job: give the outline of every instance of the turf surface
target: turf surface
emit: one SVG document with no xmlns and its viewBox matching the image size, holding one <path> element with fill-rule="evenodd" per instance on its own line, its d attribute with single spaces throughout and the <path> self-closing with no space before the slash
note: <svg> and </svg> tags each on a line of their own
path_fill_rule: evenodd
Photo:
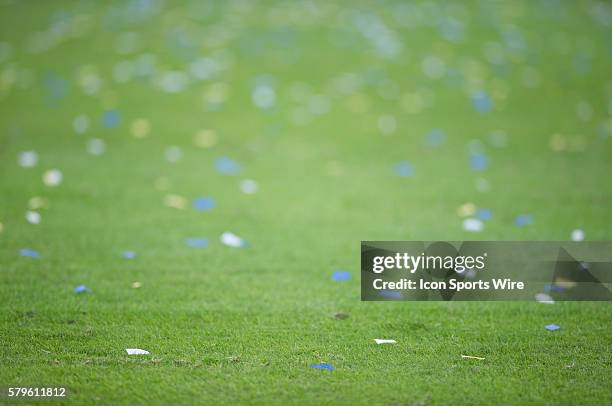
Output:
<svg viewBox="0 0 612 406">
<path fill-rule="evenodd" d="M 137 403 L 370 404 L 611 404 L 610 311 L 609 303 L 363 303 L 359 301 L 359 240 L 568 240 L 573 229 L 584 229 L 588 240 L 608 240 L 612 234 L 612 191 L 610 7 L 598 2 L 476 2 L 463 5 L 427 2 L 403 7 L 391 2 L 353 4 L 240 2 L 154 6 L 81 2 L 3 2 L 0 17 L 0 386 L 67 385 L 71 392 L 70 403 L 132 404 Z M 481 233 L 466 233 L 456 209 L 469 201 L 494 213 Z M 123 80 L 117 63 L 138 61 L 145 54 L 155 55 L 154 71 Z M 201 80 L 189 68 L 201 55 L 215 59 L 224 68 Z M 24 217 L 31 197 L 47 198 L 40 225 L 28 224 Z M 215 171 L 215 160 L 226 155 L 243 165 L 239 176 L 228 176 Z M 258 108 L 253 99 L 257 85 L 276 90 L 271 108 Z M 228 230 L 249 241 L 245 248 L 224 247 L 217 237 Z M 197 147 L 193 139 L 201 130 L 215 130 L 219 140 L 208 148 Z M 42 174 L 53 167 L 62 170 L 63 182 L 57 187 L 44 186 Z M 493 107 L 480 113 L 470 98 L 476 90 L 485 91 Z M 212 196 L 216 207 L 204 213 L 192 209 L 191 198 Z M 37 150 L 39 164 L 29 169 L 17 165 L 19 153 Z M 102 138 L 107 148 L 100 157 L 86 153 L 90 138 Z M 132 136 L 133 121 L 143 118 L 152 130 L 143 138 Z M 188 199 L 186 209 L 169 208 L 163 201 L 171 193 Z M 447 136 L 438 148 L 427 144 L 427 133 L 440 128 Z M 256 179 L 260 190 L 251 196 L 239 191 L 242 179 Z M 489 160 L 485 171 L 472 170 L 469 157 L 476 152 Z M 84 113 L 91 122 L 85 134 L 75 134 L 73 120 Z M 397 176 L 393 166 L 407 160 L 415 171 L 410 177 Z M 104 111 L 120 112 L 119 126 L 104 126 Z M 164 157 L 171 145 L 181 148 L 182 158 L 173 164 Z M 348 282 L 333 282 L 332 273 L 340 268 L 353 272 Z M 209 238 L 208 248 L 189 248 L 186 238 Z M 127 357 L 124 348 L 146 348 L 151 356 Z M 532 224 L 518 228 L 513 222 L 521 213 L 533 216 Z M 395 338 L 396 346 L 375 346 L 373 338 Z M 22 247 L 39 251 L 39 259 L 19 256 Z M 336 371 L 309 369 L 310 364 L 331 363 Z M 93 291 L 76 295 L 72 289 L 83 283 Z M 494 131 L 506 132 L 505 143 L 489 136 Z M 132 261 L 121 257 L 126 249 L 138 253 Z M 485 360 L 463 360 L 461 354 L 483 356 Z M 543 328 L 552 322 L 562 327 L 553 333 Z"/>
</svg>

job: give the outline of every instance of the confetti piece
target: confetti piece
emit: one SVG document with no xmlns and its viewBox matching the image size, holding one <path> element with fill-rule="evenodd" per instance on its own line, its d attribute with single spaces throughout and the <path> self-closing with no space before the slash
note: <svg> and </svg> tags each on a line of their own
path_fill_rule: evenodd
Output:
<svg viewBox="0 0 612 406">
<path fill-rule="evenodd" d="M 553 298 L 549 295 L 545 293 L 539 293 L 535 295 L 535 298 L 537 302 L 545 304 L 554 304 L 555 302 Z"/>
<path fill-rule="evenodd" d="M 384 344 L 396 344 L 396 340 L 390 339 L 374 339 L 375 343 L 379 345 Z"/>
<path fill-rule="evenodd" d="M 46 198 L 40 197 L 33 197 L 28 201 L 28 205 L 29 209 L 34 210 L 40 209 L 49 207 L 48 206 L 48 201 Z"/>
<path fill-rule="evenodd" d="M 121 116 L 119 112 L 114 110 L 108 110 L 103 113 L 102 120 L 102 125 L 106 128 L 113 128 L 118 127 L 121 121 Z"/>
<path fill-rule="evenodd" d="M 382 297 L 396 299 L 400 299 L 403 297 L 402 296 L 401 292 L 393 290 L 380 290 L 378 294 Z"/>
<path fill-rule="evenodd" d="M 239 248 L 246 246 L 246 241 L 234 234 L 230 232 L 224 232 L 220 237 L 220 241 L 225 245 L 232 247 Z"/>
<path fill-rule="evenodd" d="M 319 363 L 317 364 L 310 365 L 310 368 L 317 369 L 327 370 L 332 371 L 336 369 L 331 365 L 326 363 Z"/>
<path fill-rule="evenodd" d="M 446 139 L 446 135 L 442 130 L 438 129 L 435 129 L 431 131 L 426 135 L 425 140 L 427 145 L 433 147 L 438 147 L 442 145 L 445 141 Z"/>
<path fill-rule="evenodd" d="M 36 166 L 38 162 L 38 154 L 34 151 L 24 151 L 19 154 L 18 159 L 18 164 L 22 167 L 26 168 L 30 168 Z"/>
<path fill-rule="evenodd" d="M 126 259 L 131 259 L 129 260 L 136 258 L 136 252 L 130 250 L 126 250 L 121 253 L 121 256 Z"/>
<path fill-rule="evenodd" d="M 225 175 L 237 175 L 241 170 L 241 165 L 237 162 L 227 157 L 220 157 L 215 160 L 215 169 L 219 172 Z"/>
<path fill-rule="evenodd" d="M 520 227 L 532 224 L 534 220 L 532 215 L 522 214 L 516 217 L 514 222 L 517 227 Z"/>
<path fill-rule="evenodd" d="M 202 238 L 188 238 L 184 241 L 189 247 L 196 248 L 203 248 L 207 247 L 209 243 L 208 239 Z"/>
<path fill-rule="evenodd" d="M 137 289 L 142 287 L 142 283 L 137 281 L 135 283 L 134 281 L 131 285 L 132 288 Z"/>
<path fill-rule="evenodd" d="M 475 171 L 483 171 L 487 169 L 489 164 L 487 156 L 481 153 L 472 153 L 470 156 L 470 162 L 471 168 Z"/>
<path fill-rule="evenodd" d="M 475 218 L 468 218 L 464 220 L 463 224 L 463 228 L 465 231 L 472 232 L 479 232 L 483 231 L 484 227 L 484 223 L 480 220 Z"/>
<path fill-rule="evenodd" d="M 476 208 L 475 204 L 469 202 L 462 205 L 457 208 L 457 214 L 461 217 L 473 216 L 476 211 Z"/>
<path fill-rule="evenodd" d="M 332 279 L 335 281 L 346 281 L 350 279 L 352 277 L 351 276 L 350 272 L 346 271 L 334 271 L 332 275 Z"/>
<path fill-rule="evenodd" d="M 72 124 L 74 132 L 78 134 L 82 134 L 86 132 L 88 130 L 89 126 L 89 118 L 85 115 L 80 115 L 76 117 L 75 117 Z"/>
<path fill-rule="evenodd" d="M 130 131 L 132 136 L 136 138 L 143 138 L 147 136 L 150 132 L 151 126 L 148 120 L 140 118 L 133 121 L 131 125 Z"/>
<path fill-rule="evenodd" d="M 271 86 L 267 84 L 262 83 L 255 86 L 252 92 L 252 100 L 255 106 L 263 110 L 267 110 L 275 106 L 276 100 L 276 93 L 275 89 Z"/>
<path fill-rule="evenodd" d="M 164 196 L 164 204 L 169 207 L 177 209 L 184 209 L 187 205 L 187 200 L 183 197 L 179 195 L 171 194 Z"/>
<path fill-rule="evenodd" d="M 394 167 L 394 171 L 397 176 L 404 177 L 410 177 L 414 175 L 414 168 L 412 164 L 406 161 L 401 161 L 403 162 L 398 162 Z"/>
<path fill-rule="evenodd" d="M 40 253 L 37 251 L 32 249 L 26 248 L 22 248 L 24 249 L 20 249 L 20 254 L 22 257 L 39 258 L 40 258 Z"/>
<path fill-rule="evenodd" d="M 194 208 L 195 209 L 199 211 L 208 211 L 214 208 L 215 207 L 215 203 L 213 199 L 209 197 L 198 197 L 200 198 L 195 198 L 192 203 L 192 204 Z"/>
<path fill-rule="evenodd" d="M 180 147 L 176 146 L 170 146 L 165 150 L 164 155 L 167 162 L 171 163 L 175 163 L 179 161 L 182 157 L 182 151 Z"/>
<path fill-rule="evenodd" d="M 571 240 L 574 241 L 579 242 L 584 240 L 585 236 L 585 234 L 583 230 L 579 229 L 576 229 L 571 232 Z"/>
<path fill-rule="evenodd" d="M 38 212 L 32 211 L 27 211 L 25 217 L 27 221 L 31 224 L 39 224 L 41 220 L 41 216 Z"/>
<path fill-rule="evenodd" d="M 463 354 L 461 355 L 462 359 L 470 359 L 481 360 L 485 360 L 485 358 L 483 357 L 474 356 L 464 355 Z"/>
<path fill-rule="evenodd" d="M 256 181 L 250 179 L 246 179 L 240 182 L 240 189 L 243 193 L 248 194 L 255 194 L 258 190 L 258 185 Z"/>
<path fill-rule="evenodd" d="M 88 141 L 86 148 L 87 151 L 90 155 L 97 156 L 103 155 L 106 149 L 106 147 L 105 142 L 101 139 L 97 138 L 93 138 Z"/>
<path fill-rule="evenodd" d="M 209 148 L 213 146 L 217 143 L 217 135 L 215 131 L 210 129 L 202 130 L 195 134 L 193 141 L 196 146 L 202 148 Z"/>
<path fill-rule="evenodd" d="M 139 349 L 133 349 L 127 348 L 126 351 L 128 355 L 150 355 L 150 352 L 145 350 Z"/>
<path fill-rule="evenodd" d="M 473 105 L 476 110 L 481 113 L 487 113 L 492 110 L 493 106 L 492 102 L 488 94 L 484 91 L 476 91 L 471 95 Z"/>
<path fill-rule="evenodd" d="M 476 211 L 475 216 L 478 219 L 483 221 L 487 221 L 491 219 L 492 217 L 492 211 L 489 209 L 483 208 L 481 208 Z"/>
<path fill-rule="evenodd" d="M 90 289 L 84 285 L 80 285 L 74 288 L 74 292 L 78 294 L 82 293 L 91 292 L 91 289 Z"/>
<path fill-rule="evenodd" d="M 550 325 L 546 325 L 545 328 L 550 331 L 554 331 L 560 329 L 560 326 L 559 326 L 555 324 L 548 324 Z"/>
<path fill-rule="evenodd" d="M 46 186 L 51 187 L 55 187 L 61 184 L 63 177 L 62 173 L 60 170 L 56 169 L 52 169 L 47 171 L 43 174 L 43 182 Z"/>
<path fill-rule="evenodd" d="M 397 121 L 393 115 L 386 114 L 379 117 L 378 120 L 378 127 L 382 134 L 389 135 L 395 132 L 397 127 Z"/>
</svg>

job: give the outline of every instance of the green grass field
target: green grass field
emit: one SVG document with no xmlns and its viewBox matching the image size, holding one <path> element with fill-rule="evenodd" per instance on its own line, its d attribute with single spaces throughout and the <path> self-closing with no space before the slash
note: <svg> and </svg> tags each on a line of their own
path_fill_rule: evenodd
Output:
<svg viewBox="0 0 612 406">
<path fill-rule="evenodd" d="M 359 260 L 360 240 L 569 240 L 573 229 L 583 229 L 588 241 L 612 238 L 612 63 L 612 9 L 608 3 L 573 1 L 433 3 L 353 2 L 254 2 L 126 3 L 2 1 L 0 19 L 0 386 L 69 386 L 67 404 L 387 404 L 410 405 L 465 404 L 612 404 L 610 303 L 530 302 L 418 303 L 360 302 Z M 457 209 L 468 202 L 494 213 L 479 233 L 464 231 Z M 237 175 L 225 175 L 214 168 L 219 157 L 228 157 L 242 165 Z M 218 237 L 229 230 L 249 242 L 242 249 L 223 245 Z M 203 213 L 192 208 L 192 198 L 212 196 L 216 207 Z M 64 177 L 58 187 L 44 185 L 43 174 L 58 168 Z M 18 164 L 22 151 L 36 151 L 38 164 L 28 168 Z M 257 181 L 257 194 L 242 193 L 240 185 L 245 178 Z M 352 272 L 349 282 L 332 281 L 332 273 L 340 268 Z M 469 156 L 487 157 L 487 168 L 472 168 Z M 187 238 L 208 238 L 205 249 L 187 246 Z M 523 213 L 533 217 L 533 224 L 516 227 L 515 218 Z M 409 162 L 409 176 L 397 176 L 395 164 Z M 149 356 L 127 356 L 125 348 L 147 349 Z M 28 210 L 41 214 L 39 225 L 25 221 Z M 376 346 L 373 338 L 395 338 L 396 345 Z M 445 134 L 439 145 L 427 135 L 437 128 Z M 40 258 L 19 256 L 24 247 L 38 251 Z M 332 363 L 334 371 L 311 369 L 314 363 Z M 92 291 L 77 295 L 73 289 L 83 283 Z M 481 356 L 486 360 L 462 360 L 461 354 Z M 551 322 L 562 327 L 553 333 L 543 327 Z M 135 251 L 136 259 L 122 258 L 125 250 Z"/>
</svg>

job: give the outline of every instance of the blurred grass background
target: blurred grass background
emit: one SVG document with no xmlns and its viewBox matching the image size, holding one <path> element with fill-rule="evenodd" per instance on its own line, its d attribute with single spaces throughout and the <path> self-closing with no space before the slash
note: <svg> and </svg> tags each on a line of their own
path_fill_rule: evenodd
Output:
<svg viewBox="0 0 612 406">
<path fill-rule="evenodd" d="M 0 338 L 1 385 L 69 385 L 76 403 L 190 402 L 439 404 L 444 403 L 569 403 L 604 404 L 610 402 L 610 310 L 607 303 L 359 303 L 359 242 L 363 240 L 568 240 L 573 230 L 583 230 L 587 240 L 610 240 L 612 220 L 612 89 L 610 44 L 612 13 L 609 3 L 596 1 L 472 2 L 181 2 L 133 1 L 112 3 L 3 1 L 0 14 Z M 474 206 L 492 211 L 481 232 L 465 231 L 457 208 Z M 244 249 L 222 246 L 218 236 L 228 230 L 249 241 Z M 214 168 L 219 157 L 228 157 L 240 164 L 240 172 L 228 177 Z M 204 213 L 192 209 L 191 199 L 212 196 L 216 207 Z M 45 185 L 42 178 L 49 169 L 60 169 L 64 179 L 56 188 Z M 332 282 L 331 273 L 339 268 L 352 271 L 353 279 L 345 283 Z M 32 168 L 18 165 L 24 151 L 35 151 L 38 160 Z M 185 238 L 209 238 L 209 247 L 197 250 L 186 245 Z M 329 362 L 337 368 L 332 374 L 307 368 L 316 362 Z M 124 348 L 149 349 L 151 357 L 127 357 Z M 241 192 L 244 179 L 255 180 L 259 189 L 254 195 Z M 372 338 L 395 338 L 397 346 L 375 347 Z M 184 199 L 184 209 L 167 207 L 168 194 Z M 39 260 L 18 256 L 23 247 L 38 250 Z M 461 353 L 485 356 L 485 362 L 464 362 Z M 533 224 L 517 227 L 518 215 L 532 215 Z M 26 211 L 40 213 L 40 224 L 28 224 Z M 93 291 L 79 296 L 72 289 L 82 283 Z M 551 334 L 542 327 L 554 322 L 563 328 Z M 138 253 L 132 261 L 120 257 L 126 249 Z M 336 320 L 336 312 L 349 314 L 346 320 Z M 35 196 L 48 207 L 31 203 Z"/>
</svg>

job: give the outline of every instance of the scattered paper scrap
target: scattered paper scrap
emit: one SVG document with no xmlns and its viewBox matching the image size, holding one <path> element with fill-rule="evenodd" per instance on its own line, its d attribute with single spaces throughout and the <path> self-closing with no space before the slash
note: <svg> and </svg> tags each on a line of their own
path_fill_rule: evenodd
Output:
<svg viewBox="0 0 612 406">
<path fill-rule="evenodd" d="M 545 328 L 550 331 L 554 331 L 560 329 L 560 326 L 559 326 L 555 324 L 548 324 L 550 325 L 546 325 Z"/>
<path fill-rule="evenodd" d="M 576 229 L 571 232 L 571 240 L 574 241 L 579 242 L 584 240 L 585 236 L 585 234 L 583 230 L 579 229 Z"/>
<path fill-rule="evenodd" d="M 184 241 L 189 247 L 196 248 L 204 248 L 208 246 L 208 239 L 204 238 L 188 238 Z"/>
<path fill-rule="evenodd" d="M 39 224 L 41 221 L 41 214 L 35 211 L 27 211 L 25 217 L 28 223 L 33 224 Z"/>
<path fill-rule="evenodd" d="M 91 289 L 87 287 L 84 285 L 78 285 L 74 290 L 74 292 L 78 294 L 82 293 L 91 292 Z"/>
<path fill-rule="evenodd" d="M 484 223 L 480 220 L 476 218 L 468 218 L 464 220 L 463 224 L 463 228 L 465 231 L 472 232 L 479 232 L 483 231 L 484 227 Z"/>
<path fill-rule="evenodd" d="M 216 159 L 214 165 L 216 170 L 220 173 L 227 175 L 237 175 L 241 170 L 241 165 L 237 162 L 227 157 L 221 157 Z"/>
<path fill-rule="evenodd" d="M 220 241 L 224 244 L 228 246 L 238 248 L 243 247 L 247 244 L 246 243 L 243 239 L 236 235 L 230 232 L 224 232 L 220 237 Z"/>
<path fill-rule="evenodd" d="M 347 271 L 334 271 L 332 275 L 332 279 L 335 281 L 346 281 L 350 279 L 351 277 L 351 273 Z"/>
<path fill-rule="evenodd" d="M 462 359 L 472 359 L 481 360 L 485 360 L 485 358 L 483 357 L 474 356 L 464 355 L 463 354 L 461 355 Z"/>
<path fill-rule="evenodd" d="M 40 253 L 37 251 L 32 249 L 26 248 L 24 248 L 20 250 L 20 255 L 24 257 L 37 258 L 41 257 L 40 256 Z"/>
<path fill-rule="evenodd" d="M 18 161 L 19 165 L 25 168 L 30 168 L 36 166 L 38 162 L 38 154 L 34 151 L 24 151 L 19 154 Z"/>
<path fill-rule="evenodd" d="M 209 197 L 198 197 L 200 198 L 195 198 L 192 203 L 192 204 L 194 208 L 195 209 L 199 211 L 208 211 L 214 208 L 215 207 L 215 203 L 213 199 Z"/>
<path fill-rule="evenodd" d="M 145 350 L 139 349 L 133 349 L 128 348 L 126 351 L 128 355 L 149 355 L 150 353 L 150 352 Z"/>
<path fill-rule="evenodd" d="M 240 187 L 241 191 L 245 194 L 255 194 L 258 190 L 258 185 L 256 181 L 251 179 L 246 179 L 240 182 Z"/>
<path fill-rule="evenodd" d="M 51 187 L 55 187 L 62 183 L 63 176 L 61 171 L 57 169 L 53 169 L 46 171 L 43 175 L 43 181 L 46 186 Z"/>
<path fill-rule="evenodd" d="M 331 365 L 326 363 L 317 363 L 319 364 L 314 364 L 310 366 L 310 368 L 317 369 L 327 370 L 332 371 L 336 369 Z"/>
<path fill-rule="evenodd" d="M 183 197 L 179 195 L 173 194 L 169 194 L 164 197 L 164 204 L 169 207 L 177 209 L 183 209 L 185 208 L 187 204 L 187 200 Z"/>
<path fill-rule="evenodd" d="M 380 345 L 381 344 L 396 344 L 396 340 L 390 339 L 374 339 L 375 343 Z"/>
<path fill-rule="evenodd" d="M 121 256 L 126 259 L 132 259 L 136 258 L 136 252 L 129 250 L 127 250 L 122 252 Z"/>
<path fill-rule="evenodd" d="M 535 298 L 537 302 L 547 304 L 554 304 L 555 302 L 553 298 L 549 295 L 545 293 L 539 293 L 535 295 Z"/>
<path fill-rule="evenodd" d="M 142 283 L 137 281 L 135 283 L 134 281 L 131 285 L 132 288 L 137 289 L 141 287 L 142 287 Z"/>
</svg>

